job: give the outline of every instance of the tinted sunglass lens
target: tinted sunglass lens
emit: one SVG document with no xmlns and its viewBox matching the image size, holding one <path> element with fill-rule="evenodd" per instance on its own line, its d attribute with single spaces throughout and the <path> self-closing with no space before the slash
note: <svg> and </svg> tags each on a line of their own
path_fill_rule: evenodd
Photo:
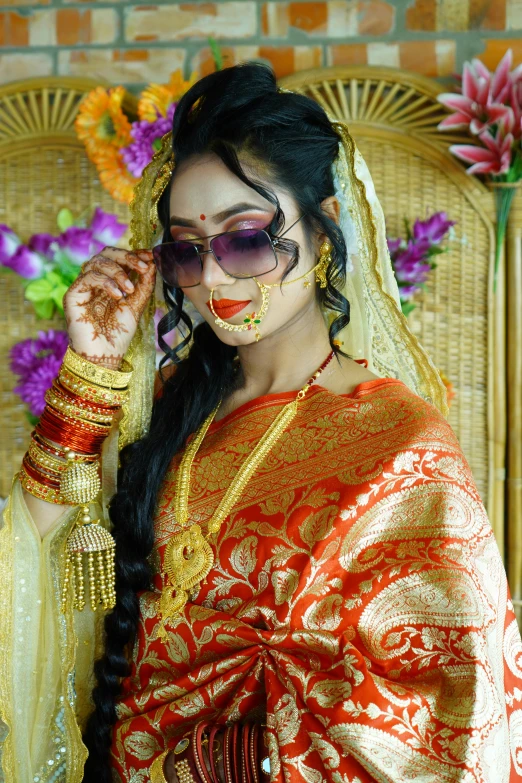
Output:
<svg viewBox="0 0 522 783">
<path fill-rule="evenodd" d="M 211 248 L 218 262 L 224 271 L 233 276 L 239 278 L 243 277 L 248 278 L 264 274 L 276 268 L 277 260 L 269 236 L 264 230 L 250 229 L 244 229 L 221 235 L 211 240 Z"/>
<path fill-rule="evenodd" d="M 153 253 L 156 265 L 163 279 L 170 287 L 191 287 L 199 284 L 201 280 L 201 264 L 197 250 L 193 243 L 181 242 L 164 243 L 153 248 Z"/>
</svg>

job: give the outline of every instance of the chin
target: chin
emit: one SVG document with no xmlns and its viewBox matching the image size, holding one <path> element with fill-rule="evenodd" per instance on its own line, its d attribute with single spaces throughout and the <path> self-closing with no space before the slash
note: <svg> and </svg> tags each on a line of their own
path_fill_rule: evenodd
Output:
<svg viewBox="0 0 522 783">
<path fill-rule="evenodd" d="M 256 335 L 254 331 L 236 332 L 230 332 L 212 323 L 210 325 L 212 329 L 221 342 L 230 346 L 243 346 L 252 344 L 256 342 Z M 260 340 L 263 339 L 261 335 Z"/>
</svg>

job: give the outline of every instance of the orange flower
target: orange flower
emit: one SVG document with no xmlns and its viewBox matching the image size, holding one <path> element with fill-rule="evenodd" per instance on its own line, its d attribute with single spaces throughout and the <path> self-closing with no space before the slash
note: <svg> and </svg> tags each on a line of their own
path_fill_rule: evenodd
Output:
<svg viewBox="0 0 522 783">
<path fill-rule="evenodd" d="M 140 120 L 145 120 L 153 123 L 160 116 L 166 116 L 169 105 L 174 102 L 177 102 L 196 80 L 197 76 L 193 74 L 188 81 L 184 81 L 180 69 L 171 74 L 169 83 L 163 85 L 152 83 L 142 92 L 138 105 L 138 113 Z"/>
<path fill-rule="evenodd" d="M 122 158 L 120 151 L 113 146 L 107 145 L 102 149 L 98 149 L 91 157 L 97 168 L 102 185 L 116 201 L 129 204 L 132 199 L 134 194 L 134 188 L 139 180 L 131 175 L 128 171 Z"/>
<path fill-rule="evenodd" d="M 131 125 L 122 109 L 122 104 L 126 90 L 122 86 L 108 89 L 97 87 L 86 96 L 80 105 L 75 125 L 77 136 L 86 146 L 89 155 L 93 160 L 93 155 L 108 148 L 125 146 L 131 142 Z"/>
</svg>

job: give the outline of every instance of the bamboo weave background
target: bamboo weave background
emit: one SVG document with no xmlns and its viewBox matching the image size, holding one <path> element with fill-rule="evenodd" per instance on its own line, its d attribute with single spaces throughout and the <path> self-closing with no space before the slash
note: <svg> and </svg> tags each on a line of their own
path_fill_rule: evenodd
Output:
<svg viewBox="0 0 522 783">
<path fill-rule="evenodd" d="M 66 78 L 49 79 L 9 84 L 0 90 L 0 223 L 9 224 L 25 242 L 34 232 L 57 233 L 56 217 L 60 208 L 69 207 L 75 215 L 98 205 L 128 221 L 127 207 L 116 203 L 101 186 L 95 169 L 87 159 L 83 145 L 77 139 L 73 127 L 78 105 L 84 94 L 99 84 L 91 80 Z M 20 465 L 31 429 L 24 414 L 24 407 L 12 393 L 16 378 L 8 371 L 8 351 L 13 344 L 28 337 L 35 337 L 39 329 L 64 328 L 59 319 L 52 322 L 37 320 L 31 304 L 24 301 L 22 285 L 16 275 L 0 274 L 0 365 L 2 369 L 0 387 L 0 497 L 8 494 L 14 472 Z"/>
</svg>

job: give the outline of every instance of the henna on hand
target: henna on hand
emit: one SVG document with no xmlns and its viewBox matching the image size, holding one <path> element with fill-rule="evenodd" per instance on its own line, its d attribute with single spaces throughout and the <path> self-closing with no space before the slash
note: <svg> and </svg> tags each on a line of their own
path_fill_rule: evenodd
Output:
<svg viewBox="0 0 522 783">
<path fill-rule="evenodd" d="M 134 291 L 126 296 L 124 304 L 128 306 L 132 313 L 137 324 L 140 319 L 151 293 L 147 286 L 142 286 L 136 285 Z M 155 268 L 152 264 L 143 274 L 143 278 L 150 277 L 155 275 Z"/>
<path fill-rule="evenodd" d="M 85 287 L 79 289 L 79 293 L 85 293 L 89 295 L 89 298 L 77 303 L 85 308 L 85 312 L 77 318 L 77 322 L 81 322 L 89 324 L 93 327 L 93 333 L 92 338 L 96 339 L 101 336 L 105 338 L 110 345 L 115 346 L 115 336 L 122 333 L 128 333 L 128 329 L 118 321 L 117 314 L 122 307 L 122 303 L 113 299 L 106 291 L 103 287 L 86 285 Z"/>
</svg>

